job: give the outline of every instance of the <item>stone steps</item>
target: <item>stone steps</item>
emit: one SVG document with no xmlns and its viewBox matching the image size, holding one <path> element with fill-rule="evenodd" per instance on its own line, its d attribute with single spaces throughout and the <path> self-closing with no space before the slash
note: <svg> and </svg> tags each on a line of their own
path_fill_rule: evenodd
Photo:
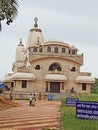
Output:
<svg viewBox="0 0 98 130">
<path fill-rule="evenodd" d="M 29 102 L 28 101 L 24 101 L 24 103 L 22 100 L 22 105 L 18 107 L 16 107 L 2 111 L 0 111 L 0 130 L 41 130 L 50 129 L 54 128 L 54 130 L 58 130 L 56 129 L 60 127 L 60 107 L 61 103 L 57 101 L 46 101 L 40 100 L 36 101 L 36 102 L 35 106 L 29 106 Z"/>
</svg>

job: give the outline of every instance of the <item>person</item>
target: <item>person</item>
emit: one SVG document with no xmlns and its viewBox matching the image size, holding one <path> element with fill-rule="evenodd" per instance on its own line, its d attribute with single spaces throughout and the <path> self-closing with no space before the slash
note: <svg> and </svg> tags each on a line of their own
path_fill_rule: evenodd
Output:
<svg viewBox="0 0 98 130">
<path fill-rule="evenodd" d="M 12 101 L 14 96 L 12 92 L 10 92 L 10 101 Z"/>
<path fill-rule="evenodd" d="M 35 106 L 36 97 L 34 93 L 33 95 L 32 100 L 32 106 Z"/>
<path fill-rule="evenodd" d="M 30 106 L 32 106 L 32 98 L 33 100 L 32 94 L 30 94 L 29 99 Z"/>
<path fill-rule="evenodd" d="M 33 94 L 33 98 L 36 102 L 36 96 L 37 95 Z"/>
</svg>

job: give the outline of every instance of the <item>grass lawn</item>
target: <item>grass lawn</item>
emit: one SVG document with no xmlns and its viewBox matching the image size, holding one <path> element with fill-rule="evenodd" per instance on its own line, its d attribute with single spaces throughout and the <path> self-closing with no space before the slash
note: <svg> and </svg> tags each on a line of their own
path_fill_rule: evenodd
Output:
<svg viewBox="0 0 98 130">
<path fill-rule="evenodd" d="M 75 107 L 65 106 L 65 105 L 61 107 L 61 114 L 62 112 L 61 117 L 62 123 L 64 130 L 98 130 L 98 120 L 85 120 L 76 118 L 76 109 Z M 85 101 L 97 101 L 98 103 L 98 94 L 91 94 L 89 95 L 80 96 L 76 97 L 80 99 L 78 100 Z"/>
</svg>

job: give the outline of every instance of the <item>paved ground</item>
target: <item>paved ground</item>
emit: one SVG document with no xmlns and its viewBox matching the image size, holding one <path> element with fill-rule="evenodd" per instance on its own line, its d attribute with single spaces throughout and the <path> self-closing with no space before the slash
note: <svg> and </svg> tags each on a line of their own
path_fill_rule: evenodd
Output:
<svg viewBox="0 0 98 130">
<path fill-rule="evenodd" d="M 0 130 L 41 130 L 52 129 L 57 130 L 58 127 L 58 130 L 60 129 L 60 107 L 61 103 L 57 101 L 47 101 L 39 100 L 38 102 L 37 100 L 35 106 L 29 106 L 29 105 L 28 101 L 21 101 L 21 103 L 22 105 L 18 107 L 11 108 L 6 110 L 0 111 Z"/>
</svg>

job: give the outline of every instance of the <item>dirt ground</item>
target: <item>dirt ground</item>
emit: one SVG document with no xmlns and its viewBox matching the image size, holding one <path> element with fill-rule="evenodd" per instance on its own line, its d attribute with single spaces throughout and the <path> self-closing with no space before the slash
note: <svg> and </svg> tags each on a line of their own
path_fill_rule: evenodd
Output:
<svg viewBox="0 0 98 130">
<path fill-rule="evenodd" d="M 10 100 L 3 97 L 0 97 L 0 110 L 3 110 L 11 107 L 15 107 L 19 106 L 19 104 L 14 102 L 15 101 L 10 101 Z"/>
</svg>

